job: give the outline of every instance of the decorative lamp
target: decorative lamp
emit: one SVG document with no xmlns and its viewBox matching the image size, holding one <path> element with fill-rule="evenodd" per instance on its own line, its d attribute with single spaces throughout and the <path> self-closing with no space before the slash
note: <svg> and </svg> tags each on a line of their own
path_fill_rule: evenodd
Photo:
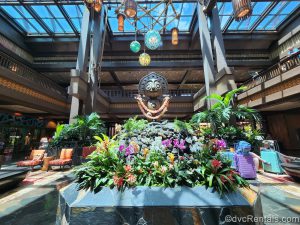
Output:
<svg viewBox="0 0 300 225">
<path fill-rule="evenodd" d="M 132 41 L 130 44 L 130 50 L 135 53 L 139 52 L 141 48 L 141 45 L 138 41 L 134 40 L 136 41 Z"/>
<path fill-rule="evenodd" d="M 252 9 L 251 0 L 232 0 L 232 3 L 234 11 L 234 17 L 236 21 L 239 21 L 244 20 L 250 16 L 251 16 L 252 12 Z"/>
<path fill-rule="evenodd" d="M 139 61 L 140 65 L 144 66 L 148 66 L 150 64 L 151 60 L 151 59 L 150 55 L 144 52 L 145 53 L 142 53 L 139 57 Z"/>
<path fill-rule="evenodd" d="M 175 27 L 171 29 L 172 37 L 172 44 L 174 45 L 178 45 L 179 39 L 178 40 L 178 35 L 179 31 L 178 28 Z"/>
<path fill-rule="evenodd" d="M 102 7 L 102 0 L 96 0 L 94 4 L 94 9 L 96 12 L 100 12 Z"/>
<path fill-rule="evenodd" d="M 118 23 L 118 31 L 122 31 L 123 33 L 124 29 L 124 21 L 125 17 L 124 14 L 120 13 L 117 15 Z"/>
<path fill-rule="evenodd" d="M 149 49 L 154 50 L 158 48 L 160 46 L 161 42 L 161 36 L 158 31 L 154 30 L 149 30 L 145 35 L 145 44 Z"/>
<path fill-rule="evenodd" d="M 137 2 L 136 4 L 135 0 L 125 0 L 125 8 L 124 13 L 125 11 L 126 16 L 132 18 L 136 16 L 137 12 Z"/>
</svg>

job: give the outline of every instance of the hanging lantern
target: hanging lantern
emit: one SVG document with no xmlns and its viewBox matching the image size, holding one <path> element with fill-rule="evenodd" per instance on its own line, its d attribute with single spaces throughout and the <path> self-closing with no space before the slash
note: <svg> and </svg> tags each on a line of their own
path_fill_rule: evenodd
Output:
<svg viewBox="0 0 300 225">
<path fill-rule="evenodd" d="M 119 31 L 123 32 L 124 30 L 124 21 L 125 17 L 124 14 L 120 13 L 117 15 L 118 23 L 118 31 Z"/>
<path fill-rule="evenodd" d="M 137 2 L 136 4 L 135 0 L 125 0 L 125 12 L 126 16 L 132 18 L 136 16 L 137 12 Z"/>
<path fill-rule="evenodd" d="M 171 31 L 172 37 L 172 44 L 174 45 L 178 45 L 179 39 L 178 40 L 178 35 L 179 31 L 178 28 L 174 27 L 174 29 L 173 27 Z"/>
<path fill-rule="evenodd" d="M 232 0 L 233 7 L 234 11 L 234 16 L 236 21 L 239 21 L 244 20 L 250 16 L 251 16 L 252 12 L 252 9 L 251 0 Z"/>
<path fill-rule="evenodd" d="M 146 53 L 142 53 L 139 57 L 139 61 L 140 65 L 144 66 L 148 66 L 150 64 L 151 60 L 151 59 L 150 55 Z"/>
<path fill-rule="evenodd" d="M 95 1 L 93 0 L 85 0 L 85 3 L 87 4 L 91 4 Z"/>
<path fill-rule="evenodd" d="M 145 44 L 149 49 L 154 50 L 158 48 L 160 46 L 161 42 L 161 36 L 158 31 L 154 30 L 152 30 L 148 31 L 145 35 Z"/>
<path fill-rule="evenodd" d="M 96 12 L 100 12 L 102 7 L 102 0 L 95 0 L 94 7 L 94 9 Z"/>
<path fill-rule="evenodd" d="M 132 41 L 130 44 L 130 50 L 135 53 L 139 52 L 141 48 L 141 44 L 137 41 Z"/>
</svg>

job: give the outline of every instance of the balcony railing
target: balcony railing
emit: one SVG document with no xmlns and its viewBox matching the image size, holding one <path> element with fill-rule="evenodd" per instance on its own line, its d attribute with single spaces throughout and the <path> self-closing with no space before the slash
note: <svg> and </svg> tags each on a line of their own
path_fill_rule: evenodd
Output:
<svg viewBox="0 0 300 225">
<path fill-rule="evenodd" d="M 134 98 L 138 93 L 138 91 L 136 90 L 129 91 L 129 90 L 124 91 L 120 90 L 103 90 L 106 95 L 111 98 Z M 170 96 L 173 97 L 192 97 L 195 93 L 197 91 L 193 90 L 170 90 L 169 93 Z"/>
<path fill-rule="evenodd" d="M 265 70 L 261 72 L 256 76 L 243 83 L 243 86 L 246 86 L 248 90 L 267 81 L 284 73 L 298 66 L 300 66 L 300 51 L 297 52 L 283 59 L 278 63 Z"/>
<path fill-rule="evenodd" d="M 62 87 L 57 84 L 51 80 L 28 67 L 22 64 L 16 60 L 9 56 L 4 53 L 0 52 L 0 66 L 5 68 L 9 70 L 18 76 L 22 77 L 31 82 L 37 83 L 37 87 L 41 87 L 43 89 L 48 91 L 53 92 L 65 98 L 67 98 L 67 91 Z"/>
</svg>

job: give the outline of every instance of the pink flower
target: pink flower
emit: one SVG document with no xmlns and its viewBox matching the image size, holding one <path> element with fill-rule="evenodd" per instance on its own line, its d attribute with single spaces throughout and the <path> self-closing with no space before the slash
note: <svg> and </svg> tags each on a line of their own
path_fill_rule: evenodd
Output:
<svg viewBox="0 0 300 225">
<path fill-rule="evenodd" d="M 211 161 L 211 166 L 216 169 L 217 169 L 222 167 L 222 162 L 218 160 L 214 159 Z"/>
<path fill-rule="evenodd" d="M 163 145 L 168 148 L 169 147 L 172 145 L 172 141 L 169 139 L 164 140 L 162 141 L 162 145 Z"/>
<path fill-rule="evenodd" d="M 129 174 L 127 178 L 127 180 L 126 180 L 129 185 L 134 185 L 136 182 L 136 176 L 132 174 Z"/>
<path fill-rule="evenodd" d="M 113 176 L 114 184 L 118 187 L 116 188 L 120 188 L 123 184 L 124 180 L 122 177 L 119 177 L 116 175 Z"/>
<path fill-rule="evenodd" d="M 176 147 L 180 149 L 181 150 L 183 150 L 187 147 L 183 146 L 185 145 L 185 140 L 180 140 L 180 143 L 178 139 L 174 139 L 173 141 L 174 147 Z"/>
<path fill-rule="evenodd" d="M 126 172 L 130 172 L 132 168 L 131 165 L 126 165 L 124 168 Z"/>
<path fill-rule="evenodd" d="M 220 150 L 225 149 L 227 146 L 225 140 L 221 139 L 222 140 L 217 140 L 216 143 L 216 145 L 219 151 Z"/>
<path fill-rule="evenodd" d="M 167 167 L 165 166 L 161 166 L 161 171 L 163 174 L 166 173 L 167 169 Z"/>
<path fill-rule="evenodd" d="M 125 150 L 125 156 L 128 156 L 134 153 L 134 149 L 133 146 L 129 145 Z"/>
<path fill-rule="evenodd" d="M 119 147 L 119 151 L 122 152 L 124 150 L 125 146 L 124 145 L 120 145 Z"/>
</svg>

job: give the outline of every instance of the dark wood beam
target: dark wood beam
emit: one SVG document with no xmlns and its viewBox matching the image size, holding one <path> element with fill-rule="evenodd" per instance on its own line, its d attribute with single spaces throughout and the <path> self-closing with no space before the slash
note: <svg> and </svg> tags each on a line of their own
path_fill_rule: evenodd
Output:
<svg viewBox="0 0 300 225">
<path fill-rule="evenodd" d="M 124 90 L 123 86 L 122 86 L 120 81 L 116 73 L 114 72 L 116 71 L 109 71 L 110 74 L 113 79 L 119 88 L 124 91 Z M 103 83 L 101 84 L 105 85 L 107 84 Z"/>
</svg>

